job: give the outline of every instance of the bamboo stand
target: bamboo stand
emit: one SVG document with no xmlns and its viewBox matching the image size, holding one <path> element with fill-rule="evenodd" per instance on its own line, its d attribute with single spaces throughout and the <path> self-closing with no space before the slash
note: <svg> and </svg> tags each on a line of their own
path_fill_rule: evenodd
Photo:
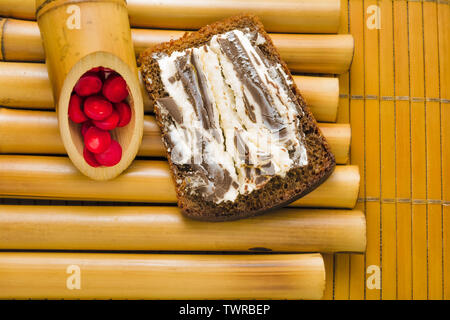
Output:
<svg viewBox="0 0 450 320">
<path fill-rule="evenodd" d="M 61 137 L 68 155 L 76 167 L 85 175 L 96 180 L 108 180 L 116 177 L 128 167 L 136 156 L 142 138 L 143 128 L 143 106 L 142 97 L 132 45 L 127 12 L 124 0 L 92 1 L 81 1 L 74 5 L 78 10 L 79 20 L 77 25 L 70 27 L 66 9 L 72 4 L 67 0 L 57 0 L 49 2 L 42 0 L 37 0 L 37 18 L 42 37 L 46 55 L 47 66 L 57 107 L 58 119 Z M 122 158 L 119 163 L 112 167 L 92 167 L 83 159 L 83 143 L 79 125 L 68 120 L 68 104 L 73 89 L 79 78 L 87 71 L 99 65 L 116 71 L 123 77 L 128 86 L 130 94 L 128 100 L 132 110 L 132 117 L 130 122 L 126 127 L 116 128 L 111 135 L 119 142 L 123 149 Z M 114 21 L 114 23 L 101 23 L 105 21 Z"/>
<path fill-rule="evenodd" d="M 361 211 L 302 209 L 281 209 L 256 217 L 223 223 L 211 223 L 197 221 L 183 217 L 177 207 L 147 207 L 73 206 L 53 206 L 5 205 L 0 207 L 0 249 L 39 250 L 148 250 L 163 251 L 167 250 L 184 251 L 239 251 L 262 252 L 266 251 L 285 252 L 363 252 L 365 248 L 365 217 Z"/>
<path fill-rule="evenodd" d="M 2 252 L 0 256 L 0 298 L 19 299 L 29 298 L 68 299 L 211 299 L 321 299 L 325 286 L 325 270 L 323 260 L 320 254 L 239 255 L 187 255 L 165 254 L 111 254 L 89 253 L 28 253 Z"/>
<path fill-rule="evenodd" d="M 299 1 L 285 0 L 267 0 L 263 2 L 252 0 L 217 0 L 213 2 L 205 0 L 171 0 L 162 2 L 153 0 L 127 0 L 127 4 L 131 25 L 144 27 L 169 28 L 197 28 L 219 19 L 244 12 L 251 12 L 259 16 L 263 21 L 267 30 L 277 32 L 320 33 L 337 33 L 339 28 L 340 6 L 340 0 L 303 0 Z M 0 5 L 0 15 L 5 16 L 31 20 L 35 19 L 35 0 L 1 0 Z"/>
<path fill-rule="evenodd" d="M 46 68 L 44 64 L 26 63 L 0 62 L 0 105 L 5 106 L 19 108 L 46 109 L 50 109 L 54 108 L 51 86 L 49 82 Z M 326 77 L 294 76 L 294 81 L 300 89 L 310 109 L 317 120 L 327 122 L 335 122 L 338 108 L 339 92 L 338 78 Z M 142 96 L 144 103 L 144 110 L 147 112 L 153 112 L 153 106 L 144 90 Z"/>
<path fill-rule="evenodd" d="M 65 150 L 58 132 L 58 126 L 56 113 L 47 111 L 17 110 L 4 108 L 0 108 L 0 153 L 19 154 L 66 154 Z M 319 124 L 319 126 L 330 145 L 332 151 L 338 164 L 346 164 L 348 160 L 348 156 L 350 145 L 351 130 L 349 124 Z M 143 139 L 137 155 L 143 156 L 158 157 L 167 155 L 160 136 L 160 130 L 153 116 L 144 116 L 144 128 Z"/>
<path fill-rule="evenodd" d="M 0 155 L 0 197 L 21 198 L 79 200 L 148 202 L 159 203 L 175 203 L 177 199 L 169 168 L 167 162 L 163 161 L 136 160 L 125 173 L 111 181 L 92 181 L 81 174 L 73 167 L 68 158 L 62 157 Z M 292 203 L 291 206 L 346 208 L 354 208 L 357 199 L 360 179 L 357 166 L 338 166 L 329 178 L 316 189 L 304 197 Z"/>
<path fill-rule="evenodd" d="M 269 34 L 280 53 L 292 72 L 328 73 L 328 74 L 345 72 L 349 69 L 353 54 L 353 39 L 351 35 L 324 35 L 302 34 L 275 34 Z M 5 19 L 3 32 L 0 31 L 0 37 L 4 54 L 3 61 L 43 61 L 45 58 L 37 24 L 33 21 L 27 21 L 11 19 Z M 162 42 L 166 42 L 181 37 L 185 31 L 175 30 L 140 29 L 131 29 L 132 36 L 135 52 L 137 54 Z"/>
</svg>

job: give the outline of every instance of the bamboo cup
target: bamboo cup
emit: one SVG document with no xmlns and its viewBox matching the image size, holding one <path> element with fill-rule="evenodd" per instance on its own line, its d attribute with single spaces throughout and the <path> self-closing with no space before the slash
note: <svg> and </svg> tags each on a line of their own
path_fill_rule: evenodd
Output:
<svg viewBox="0 0 450 320">
<path fill-rule="evenodd" d="M 83 200 L 104 201 L 123 201 L 157 203 L 175 203 L 177 199 L 167 161 L 143 160 L 137 160 L 120 176 L 113 180 L 107 181 L 94 181 L 90 180 L 78 172 L 66 157 L 34 156 L 0 155 L 0 197 L 39 199 Z M 359 172 L 357 166 L 337 166 L 331 176 L 316 189 L 304 197 L 292 203 L 291 206 L 314 207 L 353 208 L 357 199 L 359 188 Z"/>
<path fill-rule="evenodd" d="M 199 0 L 166 0 L 162 2 L 154 0 L 127 0 L 127 4 L 131 25 L 144 27 L 167 28 L 188 28 L 195 29 L 219 19 L 244 12 L 250 12 L 259 16 L 262 20 L 267 30 L 275 32 L 310 33 L 337 33 L 339 28 L 340 6 L 340 0 L 281 0 L 276 1 L 270 0 L 217 0 L 213 1 Z M 35 0 L 1 0 L 0 5 L 0 16 L 31 20 L 35 19 Z"/>
<path fill-rule="evenodd" d="M 37 18 L 46 54 L 46 62 L 58 115 L 58 120 L 61 137 L 68 155 L 76 167 L 84 174 L 94 180 L 108 180 L 116 177 L 130 165 L 137 153 L 143 135 L 143 102 L 132 44 L 125 0 L 89 1 L 77 1 L 75 5 L 69 0 L 57 0 L 49 2 L 42 0 L 37 0 Z M 68 105 L 74 86 L 83 74 L 93 68 L 99 66 L 113 69 L 123 77 L 127 84 L 129 92 L 128 102 L 132 110 L 131 121 L 127 126 L 115 129 L 112 133 L 113 138 L 119 142 L 122 147 L 122 157 L 119 163 L 111 167 L 92 167 L 84 160 L 83 153 L 84 144 L 79 125 L 69 120 L 68 115 Z M 111 20 L 115 23 L 104 23 Z"/>
<path fill-rule="evenodd" d="M 35 250 L 108 250 L 204 251 L 297 252 L 364 252 L 366 244 L 366 227 L 364 213 L 355 210 L 280 209 L 260 216 L 224 223 L 208 223 L 185 218 L 176 207 L 148 207 L 72 206 L 2 205 L 0 209 L 0 249 Z"/>
<path fill-rule="evenodd" d="M 53 109 L 54 105 L 51 87 L 45 65 L 32 63 L 0 62 L 0 105 L 5 106 L 19 108 L 46 109 Z M 294 76 L 294 81 L 300 89 L 310 109 L 318 121 L 331 122 L 335 122 L 336 120 L 339 97 L 339 85 L 338 78 L 326 77 Z M 145 93 L 144 88 L 142 96 L 144 103 L 144 110 L 147 112 L 153 112 L 153 106 Z"/>
<path fill-rule="evenodd" d="M 345 72 L 349 69 L 353 54 L 353 39 L 351 35 L 323 35 L 301 34 L 273 34 L 269 34 L 280 53 L 292 72 L 325 73 L 329 74 Z M 12 19 L 5 19 L 3 30 L 0 29 L 0 36 L 2 43 L 3 61 L 43 61 L 45 58 L 37 24 L 33 21 L 27 21 Z M 157 44 L 181 37 L 185 31 L 177 30 L 137 29 L 131 29 L 135 53 L 138 54 L 147 48 L 153 47 Z"/>
<path fill-rule="evenodd" d="M 41 299 L 45 298 L 52 299 L 181 299 L 321 299 L 325 286 L 325 269 L 321 254 L 222 255 L 143 254 L 68 253 L 41 253 L 1 252 L 0 259 L 0 298 L 7 299 Z"/>
<path fill-rule="evenodd" d="M 59 135 L 56 113 L 47 111 L 27 110 L 9 109 L 0 107 L 0 153 L 15 154 L 66 154 L 63 144 Z M 343 164 L 347 163 L 350 144 L 351 130 L 349 124 L 318 124 L 330 145 L 332 151 L 338 164 Z M 153 116 L 148 115 L 144 117 L 144 130 L 143 137 L 138 154 L 139 156 L 161 157 L 166 155 L 165 149 L 161 140 L 159 128 Z"/>
</svg>

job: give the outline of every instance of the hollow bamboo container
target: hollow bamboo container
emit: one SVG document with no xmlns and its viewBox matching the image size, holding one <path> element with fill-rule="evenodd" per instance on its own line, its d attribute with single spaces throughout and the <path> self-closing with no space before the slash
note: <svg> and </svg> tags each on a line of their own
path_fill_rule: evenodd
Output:
<svg viewBox="0 0 450 320">
<path fill-rule="evenodd" d="M 0 62 L 0 105 L 9 107 L 35 109 L 54 109 L 54 105 L 51 87 L 48 77 L 47 70 L 44 64 L 7 62 Z M 300 89 L 310 109 L 318 121 L 331 122 L 335 122 L 336 120 L 339 97 L 339 83 L 338 78 L 328 77 L 294 76 L 294 81 Z M 153 112 L 153 106 L 144 90 L 142 96 L 144 103 L 144 110 L 147 112 Z"/>
<path fill-rule="evenodd" d="M 127 4 L 131 25 L 143 27 L 168 28 L 188 28 L 195 29 L 219 19 L 244 12 L 250 12 L 259 16 L 262 20 L 267 30 L 275 32 L 310 33 L 337 33 L 339 28 L 340 6 L 340 0 L 263 0 L 216 0 L 212 1 L 200 0 L 166 0 L 162 2 L 154 0 L 127 0 Z M 1 0 L 0 5 L 0 16 L 31 20 L 35 19 L 35 0 Z"/>
<path fill-rule="evenodd" d="M 279 252 L 364 252 L 366 243 L 366 227 L 364 213 L 355 210 L 281 209 L 260 216 L 224 223 L 208 223 L 185 218 L 176 207 L 98 206 L 58 206 L 2 205 L 0 209 L 0 249 L 35 250 L 145 250 L 168 251 L 239 251 L 262 252 L 270 251 Z"/>
<path fill-rule="evenodd" d="M 0 197 L 9 198 L 48 199 L 77 200 L 142 202 L 153 203 L 175 203 L 177 199 L 170 171 L 166 161 L 145 160 L 137 160 L 120 176 L 113 180 L 107 181 L 92 181 L 78 172 L 66 157 L 4 155 L 0 155 Z M 316 189 L 304 197 L 292 203 L 291 206 L 310 207 L 354 208 L 358 196 L 360 176 L 357 166 L 338 166 L 329 178 Z"/>
<path fill-rule="evenodd" d="M 1 252 L 0 259 L 0 298 L 5 299 L 63 299 L 205 299 L 321 299 L 325 286 L 325 269 L 321 254 L 222 255 L 140 254 L 81 253 L 43 253 Z"/>
<path fill-rule="evenodd" d="M 354 43 L 352 35 L 343 35 L 283 34 L 270 33 L 270 35 L 280 53 L 292 72 L 299 72 L 337 74 L 348 71 L 352 59 Z M 4 19 L 4 26 L 0 31 L 0 36 L 2 43 L 3 61 L 32 61 L 37 62 L 45 60 L 39 29 L 36 22 L 12 19 Z M 147 48 L 153 47 L 157 44 L 181 37 L 185 31 L 177 30 L 137 29 L 131 29 L 135 53 L 138 54 Z"/>
<path fill-rule="evenodd" d="M 15 154 L 66 154 L 63 144 L 59 135 L 56 113 L 47 111 L 10 109 L 0 107 L 0 153 Z M 319 123 L 319 126 L 330 145 L 332 151 L 338 164 L 347 164 L 350 145 L 351 131 L 349 124 L 327 124 Z M 160 135 L 160 130 L 153 116 L 148 115 L 144 117 L 144 132 L 138 155 L 142 156 L 157 157 L 165 156 L 166 154 Z"/>
<path fill-rule="evenodd" d="M 143 105 L 142 96 L 132 44 L 125 0 L 115 0 L 95 1 L 89 0 L 77 1 L 75 5 L 69 0 L 57 0 L 48 2 L 44 0 L 37 0 L 37 18 L 46 54 L 46 63 L 57 109 L 60 134 L 65 148 L 69 157 L 76 167 L 84 174 L 94 180 L 106 180 L 114 178 L 124 171 L 131 163 L 137 154 L 143 133 Z M 112 167 L 92 167 L 83 159 L 83 152 L 84 144 L 79 125 L 69 120 L 68 115 L 68 105 L 71 94 L 76 83 L 83 74 L 93 68 L 99 66 L 113 69 L 123 77 L 127 84 L 129 92 L 128 102 L 132 110 L 131 121 L 127 126 L 115 129 L 112 133 L 113 138 L 119 142 L 123 149 L 121 161 Z M 74 15 L 74 23 L 68 12 Z M 111 20 L 115 23 L 104 23 Z"/>
</svg>

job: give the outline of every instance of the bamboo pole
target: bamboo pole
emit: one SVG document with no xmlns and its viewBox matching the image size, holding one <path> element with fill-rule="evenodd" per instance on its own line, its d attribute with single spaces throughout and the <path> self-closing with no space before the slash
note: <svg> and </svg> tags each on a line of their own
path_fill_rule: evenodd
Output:
<svg viewBox="0 0 450 320">
<path fill-rule="evenodd" d="M 0 298 L 26 299 L 30 298 L 67 299 L 186 299 L 321 299 L 325 285 L 325 270 L 321 254 L 281 254 L 259 255 L 212 255 L 144 254 L 67 253 L 41 253 L 1 252 L 0 259 Z"/>
<path fill-rule="evenodd" d="M 210 223 L 184 218 L 177 207 L 145 207 L 129 206 L 125 207 L 97 206 L 52 206 L 2 205 L 0 209 L 0 249 L 35 250 L 108 250 L 205 251 L 248 251 L 253 252 L 264 251 L 287 252 L 363 252 L 365 248 L 365 217 L 362 212 L 354 210 L 280 209 L 260 216 L 224 223 Z"/>
<path fill-rule="evenodd" d="M 8 109 L 0 107 L 0 153 L 17 154 L 66 154 L 63 144 L 59 135 L 56 112 L 29 110 Z M 319 126 L 330 145 L 332 151 L 338 164 L 346 164 L 348 159 L 351 132 L 349 124 L 324 124 L 320 123 Z M 167 155 L 160 136 L 160 130 L 153 116 L 144 116 L 144 128 L 143 139 L 137 155 L 143 156 L 158 157 Z"/>
<path fill-rule="evenodd" d="M 54 105 L 51 87 L 48 77 L 47 70 L 44 64 L 7 62 L 0 62 L 0 105 L 5 106 L 19 108 L 46 109 L 53 109 Z M 294 81 L 300 89 L 310 109 L 315 117 L 318 121 L 332 122 L 336 121 L 339 96 L 339 85 L 338 78 L 326 77 L 294 76 Z M 144 110 L 147 112 L 153 112 L 153 106 L 145 93 L 142 95 L 144 103 Z"/>
<path fill-rule="evenodd" d="M 329 74 L 334 73 L 338 74 L 348 71 L 352 58 L 354 45 L 352 36 L 343 34 L 337 35 L 289 34 L 278 34 L 274 33 L 270 35 L 280 53 L 292 72 L 325 73 Z M 3 61 L 29 61 L 37 62 L 45 60 L 39 29 L 36 22 L 12 19 L 5 19 L 0 38 L 2 42 Z M 145 49 L 153 47 L 157 44 L 178 38 L 183 35 L 185 31 L 177 30 L 137 29 L 131 29 L 133 42 L 136 56 Z"/>
<path fill-rule="evenodd" d="M 93 181 L 78 172 L 66 157 L 34 156 L 0 155 L 0 197 L 19 198 L 108 201 L 124 201 L 156 203 L 175 203 L 177 199 L 168 164 L 164 161 L 136 160 L 121 176 L 109 181 Z M 331 176 L 316 189 L 304 197 L 292 203 L 291 206 L 346 208 L 353 208 L 357 200 L 360 178 L 357 166 L 337 166 Z"/>
<path fill-rule="evenodd" d="M 271 0 L 217 0 L 213 1 L 199 0 L 167 0 L 163 2 L 154 0 L 127 0 L 127 5 L 131 25 L 143 27 L 168 28 L 188 28 L 195 29 L 219 19 L 245 12 L 251 12 L 261 18 L 267 30 L 275 32 L 310 33 L 337 33 L 339 28 L 340 6 L 340 1 L 336 0 L 279 0 L 275 1 Z M 35 0 L 0 0 L 0 16 L 32 20 L 35 19 Z"/>
</svg>

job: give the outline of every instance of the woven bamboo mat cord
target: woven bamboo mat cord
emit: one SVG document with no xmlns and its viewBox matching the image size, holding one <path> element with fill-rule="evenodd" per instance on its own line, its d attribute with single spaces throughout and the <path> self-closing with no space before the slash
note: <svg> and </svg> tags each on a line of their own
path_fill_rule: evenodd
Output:
<svg viewBox="0 0 450 320">
<path fill-rule="evenodd" d="M 351 64 L 354 43 L 351 35 L 279 34 L 275 33 L 270 35 L 284 60 L 292 72 L 299 72 L 336 74 L 346 72 Z M 11 19 L 5 19 L 0 36 L 2 44 L 3 59 L 7 61 L 44 61 L 45 57 L 38 26 L 35 21 L 30 21 Z M 145 49 L 170 40 L 178 38 L 183 35 L 184 31 L 177 30 L 131 29 L 135 53 L 138 54 Z"/>
<path fill-rule="evenodd" d="M 365 248 L 365 218 L 363 212 L 348 210 L 289 209 L 278 209 L 260 216 L 224 223 L 212 223 L 197 221 L 183 217 L 178 208 L 174 207 L 100 206 L 76 206 L 4 205 L 0 208 L 0 249 L 37 250 L 107 250 L 201 251 L 300 252 L 363 252 Z"/>
<path fill-rule="evenodd" d="M 0 107 L 0 153 L 17 154 L 66 154 L 59 134 L 56 113 L 47 111 L 9 109 Z M 346 164 L 348 159 L 351 132 L 349 124 L 328 124 L 322 123 L 319 126 L 329 144 L 338 164 Z M 143 156 L 158 157 L 165 156 L 165 149 L 161 140 L 159 128 L 153 116 L 144 116 L 144 133 L 138 155 Z"/>
<path fill-rule="evenodd" d="M 18 108 L 45 109 L 54 109 L 54 105 L 53 98 L 46 68 L 44 64 L 30 63 L 0 62 L 0 105 Z M 339 83 L 337 78 L 328 77 L 299 76 L 295 75 L 293 77 L 296 84 L 300 89 L 302 94 L 315 117 L 318 121 L 335 122 L 338 108 L 339 90 Z M 144 109 L 147 113 L 153 111 L 153 106 L 145 93 L 142 95 L 144 103 Z"/>
<path fill-rule="evenodd" d="M 167 161 L 137 160 L 121 175 L 114 180 L 106 181 L 92 181 L 78 172 L 66 157 L 30 156 L 0 155 L 0 197 L 78 200 L 109 201 L 151 202 L 162 203 L 176 203 L 176 196 Z M 346 208 L 354 208 L 357 199 L 359 184 L 359 177 L 358 168 L 354 166 L 337 166 L 334 172 L 323 184 L 306 196 L 292 203 L 291 206 Z"/>
<path fill-rule="evenodd" d="M 30 298 L 67 299 L 210 299 L 321 299 L 325 284 L 325 270 L 321 254 L 229 255 L 137 254 L 73 253 L 45 253 L 1 252 L 0 257 L 0 298 L 26 299 Z"/>
<path fill-rule="evenodd" d="M 337 33 L 339 26 L 340 0 L 271 0 L 259 1 L 253 0 L 217 0 L 213 1 L 201 0 L 167 0 L 163 2 L 154 0 L 127 0 L 131 26 L 165 28 L 188 28 L 195 29 L 207 24 L 226 17 L 244 12 L 251 12 L 260 17 L 268 30 L 276 32 L 311 33 Z M 33 20 L 35 19 L 35 0 L 0 0 L 0 15 L 2 16 Z"/>
</svg>

